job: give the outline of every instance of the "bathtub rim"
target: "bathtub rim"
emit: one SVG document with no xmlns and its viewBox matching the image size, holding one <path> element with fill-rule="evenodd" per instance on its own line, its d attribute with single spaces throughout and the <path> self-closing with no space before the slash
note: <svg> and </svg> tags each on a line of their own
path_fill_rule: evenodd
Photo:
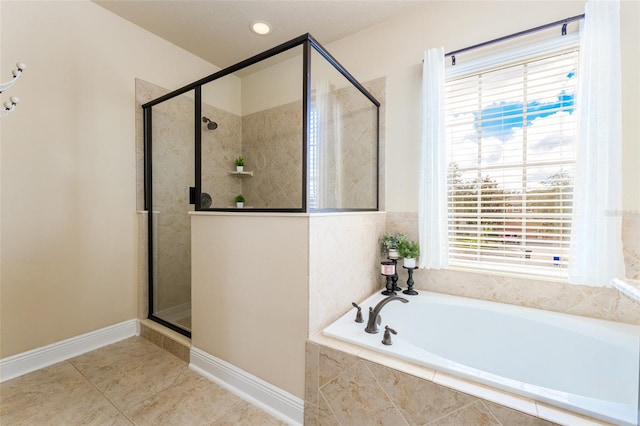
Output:
<svg viewBox="0 0 640 426">
<path fill-rule="evenodd" d="M 483 380 L 483 376 L 490 375 L 513 382 L 522 383 L 479 370 L 482 374 L 480 378 L 454 369 L 452 370 L 445 367 L 419 364 L 397 354 L 388 354 L 389 350 L 383 346 L 373 349 L 353 343 L 348 340 L 327 335 L 324 331 L 341 321 L 349 320 L 351 316 L 355 316 L 355 311 L 351 309 L 335 321 L 310 336 L 309 341 L 348 353 L 369 361 L 375 362 L 417 377 L 509 407 L 543 419 L 562 424 L 616 424 L 638 426 L 638 419 L 633 419 L 631 424 L 627 420 L 628 414 L 621 419 L 604 413 L 568 403 L 535 391 L 539 389 L 552 391 L 548 394 L 560 393 L 572 396 L 581 401 L 599 401 L 591 398 L 560 391 L 544 388 L 540 386 L 524 384 L 534 388 L 534 392 L 530 392 L 525 389 L 505 386 L 503 381 L 494 382 Z M 521 306 L 434 292 L 420 291 L 420 295 L 469 300 L 473 302 L 502 305 L 564 316 L 575 317 L 589 321 L 612 323 L 612 321 L 603 320 Z M 378 291 L 363 300 L 360 305 L 364 307 L 373 305 L 385 297 Z M 638 326 L 615 322 L 624 327 L 638 328 Z M 411 299 L 411 296 L 399 295 Z M 382 337 L 381 333 L 375 336 Z"/>
</svg>

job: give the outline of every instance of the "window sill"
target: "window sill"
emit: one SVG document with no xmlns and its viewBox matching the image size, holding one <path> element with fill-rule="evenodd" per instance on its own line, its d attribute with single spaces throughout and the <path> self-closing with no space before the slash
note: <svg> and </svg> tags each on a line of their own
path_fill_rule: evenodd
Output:
<svg viewBox="0 0 640 426">
<path fill-rule="evenodd" d="M 558 276 L 540 273 L 539 274 L 531 273 L 526 273 L 524 272 L 505 269 L 486 269 L 480 268 L 457 264 L 453 264 L 448 266 L 447 270 L 462 272 L 506 277 L 511 278 L 527 280 L 535 280 L 560 283 L 565 284 L 569 284 L 568 278 L 566 275 Z"/>
</svg>

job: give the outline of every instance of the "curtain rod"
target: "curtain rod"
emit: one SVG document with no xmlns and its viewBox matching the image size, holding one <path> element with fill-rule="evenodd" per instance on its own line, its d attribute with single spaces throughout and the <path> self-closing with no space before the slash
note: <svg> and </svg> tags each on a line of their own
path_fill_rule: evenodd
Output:
<svg viewBox="0 0 640 426">
<path fill-rule="evenodd" d="M 452 56 L 452 65 L 455 65 L 455 55 L 461 53 L 511 39 L 557 26 L 562 24 L 562 35 L 566 35 L 566 28 L 568 23 L 578 20 L 584 19 L 585 14 L 581 14 L 561 20 L 550 23 L 515 33 L 495 39 L 474 45 L 453 51 L 446 53 L 445 57 Z"/>
</svg>

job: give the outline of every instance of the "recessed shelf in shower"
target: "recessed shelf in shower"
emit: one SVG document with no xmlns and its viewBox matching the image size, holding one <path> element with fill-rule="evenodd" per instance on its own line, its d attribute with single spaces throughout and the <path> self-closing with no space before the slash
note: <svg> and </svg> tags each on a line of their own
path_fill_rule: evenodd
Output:
<svg viewBox="0 0 640 426">
<path fill-rule="evenodd" d="M 236 171 L 229 171 L 228 174 L 234 176 L 242 178 L 251 177 L 253 176 L 253 171 L 244 171 L 240 172 Z"/>
</svg>

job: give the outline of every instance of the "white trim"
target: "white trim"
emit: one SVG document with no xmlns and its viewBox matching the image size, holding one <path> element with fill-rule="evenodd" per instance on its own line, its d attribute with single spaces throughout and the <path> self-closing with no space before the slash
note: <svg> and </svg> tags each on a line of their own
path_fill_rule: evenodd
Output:
<svg viewBox="0 0 640 426">
<path fill-rule="evenodd" d="M 446 78 L 449 79 L 461 77 L 467 74 L 489 69 L 498 66 L 502 67 L 525 60 L 529 60 L 537 56 L 542 54 L 546 55 L 553 52 L 560 52 L 578 47 L 580 42 L 579 33 L 575 32 L 561 37 L 536 43 L 526 46 L 522 46 L 492 55 L 490 55 L 453 66 L 449 64 L 445 67 Z"/>
<path fill-rule="evenodd" d="M 139 323 L 137 319 L 133 319 L 67 339 L 45 346 L 8 357 L 0 359 L 0 383 L 88 352 L 139 334 Z"/>
<path fill-rule="evenodd" d="M 225 361 L 196 348 L 192 347 L 190 353 L 190 362 L 189 367 L 193 370 L 232 392 L 238 396 L 290 425 L 302 425 L 304 416 L 304 401 L 289 393 L 237 367 Z"/>
<path fill-rule="evenodd" d="M 626 296 L 635 301 L 640 303 L 640 287 L 635 286 L 618 278 L 612 279 L 610 284 L 619 291 Z"/>
</svg>

